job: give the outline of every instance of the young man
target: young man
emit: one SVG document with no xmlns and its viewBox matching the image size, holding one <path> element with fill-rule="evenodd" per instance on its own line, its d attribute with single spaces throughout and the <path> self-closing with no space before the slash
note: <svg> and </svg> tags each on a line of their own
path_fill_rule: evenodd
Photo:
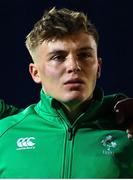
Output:
<svg viewBox="0 0 133 180">
<path fill-rule="evenodd" d="M 101 59 L 97 57 L 98 34 L 95 28 L 83 13 L 73 11 L 66 9 L 62 9 L 58 10 L 54 8 L 44 14 L 42 18 L 36 23 L 33 29 L 26 38 L 26 45 L 34 62 L 29 65 L 30 73 L 34 81 L 42 84 L 41 99 L 38 104 L 30 106 L 20 113 L 16 115 L 6 118 L 0 122 L 0 178 L 133 178 L 133 158 L 132 154 L 133 148 L 133 142 L 127 138 L 126 132 L 118 129 L 113 108 L 118 100 L 125 98 L 123 94 L 117 94 L 104 97 L 102 90 L 96 87 L 96 82 L 101 73 Z"/>
</svg>

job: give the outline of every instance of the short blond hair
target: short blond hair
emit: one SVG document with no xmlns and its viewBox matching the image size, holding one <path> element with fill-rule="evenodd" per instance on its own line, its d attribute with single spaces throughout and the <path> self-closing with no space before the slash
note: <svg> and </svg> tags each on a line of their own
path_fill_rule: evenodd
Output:
<svg viewBox="0 0 133 180">
<path fill-rule="evenodd" d="M 97 31 L 95 27 L 88 19 L 86 15 L 82 12 L 75 11 L 64 8 L 58 10 L 55 7 L 50 10 L 45 12 L 42 17 L 34 26 L 34 27 L 28 35 L 27 34 L 26 41 L 26 46 L 30 53 L 31 54 L 36 47 L 42 44 L 44 40 L 49 40 L 47 41 L 54 39 L 58 39 L 68 35 L 71 35 L 77 32 L 81 31 L 86 32 L 91 35 L 92 35 L 96 42 L 96 44 L 98 44 L 99 36 Z"/>
</svg>

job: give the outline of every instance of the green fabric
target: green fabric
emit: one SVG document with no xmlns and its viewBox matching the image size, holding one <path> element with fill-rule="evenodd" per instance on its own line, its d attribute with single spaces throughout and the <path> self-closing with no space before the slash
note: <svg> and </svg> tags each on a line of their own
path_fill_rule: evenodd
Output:
<svg viewBox="0 0 133 180">
<path fill-rule="evenodd" d="M 36 105 L 31 105 L 19 114 L 11 116 L 0 121 L 0 178 L 75 178 L 133 178 L 133 141 L 129 140 L 125 132 L 117 129 L 113 107 L 117 100 L 125 97 L 123 95 L 119 94 L 104 97 L 102 91 L 96 89 L 93 100 L 88 106 L 87 110 L 78 117 L 72 125 L 65 115 L 58 102 L 45 94 L 41 90 L 41 101 Z"/>
<path fill-rule="evenodd" d="M 1 119 L 8 116 L 15 114 L 21 111 L 23 109 L 20 109 L 14 106 L 6 104 L 4 100 L 0 100 L 0 119 Z"/>
</svg>

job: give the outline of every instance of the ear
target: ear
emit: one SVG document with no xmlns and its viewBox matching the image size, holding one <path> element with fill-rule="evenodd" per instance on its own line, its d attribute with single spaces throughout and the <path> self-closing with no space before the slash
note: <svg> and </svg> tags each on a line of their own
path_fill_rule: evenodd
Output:
<svg viewBox="0 0 133 180">
<path fill-rule="evenodd" d="M 97 79 L 99 79 L 101 75 L 101 71 L 102 63 L 102 58 L 98 57 L 98 66 L 97 75 Z"/>
<path fill-rule="evenodd" d="M 38 68 L 36 64 L 32 63 L 30 63 L 29 66 L 29 71 L 31 75 L 33 80 L 34 80 L 35 83 L 41 83 L 41 81 Z"/>
</svg>

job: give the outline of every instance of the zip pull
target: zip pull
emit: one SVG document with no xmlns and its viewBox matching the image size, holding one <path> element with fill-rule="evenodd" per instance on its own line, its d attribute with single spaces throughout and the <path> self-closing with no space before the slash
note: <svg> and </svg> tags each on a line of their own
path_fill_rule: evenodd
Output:
<svg viewBox="0 0 133 180">
<path fill-rule="evenodd" d="M 73 139 L 72 138 L 74 134 L 74 129 L 72 128 L 68 128 L 68 139 L 69 141 Z"/>
</svg>

